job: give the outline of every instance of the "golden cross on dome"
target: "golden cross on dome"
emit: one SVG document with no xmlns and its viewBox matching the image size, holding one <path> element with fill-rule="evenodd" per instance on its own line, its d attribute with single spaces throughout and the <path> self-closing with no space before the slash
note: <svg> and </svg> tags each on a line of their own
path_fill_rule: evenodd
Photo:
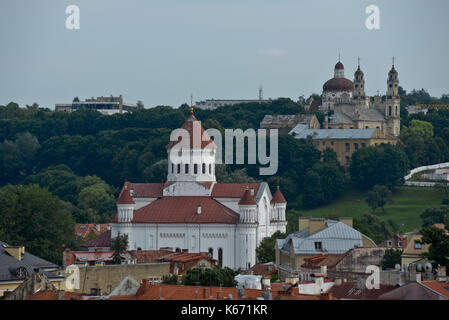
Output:
<svg viewBox="0 0 449 320">
<path fill-rule="evenodd" d="M 396 59 L 393 55 L 392 60 L 392 64 L 394 68 L 395 59 Z"/>
</svg>

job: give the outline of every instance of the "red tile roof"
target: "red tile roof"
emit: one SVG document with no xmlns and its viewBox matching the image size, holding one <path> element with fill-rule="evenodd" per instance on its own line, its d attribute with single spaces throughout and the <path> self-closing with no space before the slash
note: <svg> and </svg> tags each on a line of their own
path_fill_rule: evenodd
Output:
<svg viewBox="0 0 449 320">
<path fill-rule="evenodd" d="M 157 199 L 148 205 L 135 211 L 133 219 L 133 223 L 213 223 L 236 224 L 239 220 L 239 214 L 228 208 L 210 197 L 194 196 L 171 196 Z M 201 206 L 201 214 L 196 213 L 198 206 Z"/>
<path fill-rule="evenodd" d="M 258 204 L 254 201 L 254 197 L 251 195 L 251 191 L 249 190 L 249 186 L 248 186 L 245 191 L 238 204 L 241 205 L 256 205 Z"/>
<path fill-rule="evenodd" d="M 205 131 L 201 124 L 201 122 L 197 120 L 193 113 L 193 109 L 189 116 L 181 127 L 180 129 L 184 129 L 188 132 L 190 140 L 190 144 L 189 148 L 197 148 L 201 145 L 202 150 L 205 146 L 213 147 L 217 148 L 213 141 Z M 170 141 L 165 148 L 170 149 L 181 141 L 181 137 L 179 137 L 178 141 Z"/>
<path fill-rule="evenodd" d="M 277 274 L 277 269 L 275 265 L 276 264 L 269 263 L 271 264 L 260 264 L 254 265 L 251 269 L 253 274 L 256 275 L 270 276 L 276 274 Z"/>
<path fill-rule="evenodd" d="M 348 282 L 338 285 L 336 284 L 329 289 L 328 293 L 334 297 L 340 299 L 345 299 L 368 300 L 378 300 L 380 295 L 382 295 L 396 288 L 396 286 L 392 285 L 380 284 L 378 289 L 368 289 L 363 286 L 363 288 L 358 288 L 357 283 L 353 282 Z"/>
<path fill-rule="evenodd" d="M 326 266 L 331 269 L 332 268 L 333 268 L 346 256 L 348 252 L 344 254 L 321 254 L 310 257 L 308 257 L 304 258 L 304 264 L 300 266 L 302 267 L 307 268 L 318 268 L 322 266 Z"/>
<path fill-rule="evenodd" d="M 251 184 L 243 183 L 216 183 L 213 188 L 211 196 L 215 198 L 241 198 L 245 191 L 247 186 L 248 186 L 250 190 L 254 188 L 254 196 L 258 193 L 261 183 L 249 183 Z"/>
<path fill-rule="evenodd" d="M 173 251 L 161 249 L 162 250 L 140 250 L 130 251 L 130 254 L 136 259 L 136 263 L 154 263 L 159 261 L 159 259 L 167 256 L 175 254 Z"/>
<path fill-rule="evenodd" d="M 272 203 L 287 203 L 287 202 L 280 190 L 279 188 L 279 186 L 273 196 Z"/>
<path fill-rule="evenodd" d="M 127 184 L 126 183 L 124 187 L 122 190 L 118 199 L 117 204 L 135 204 L 135 203 L 130 194 L 130 191 Z"/>
<path fill-rule="evenodd" d="M 131 189 L 133 194 L 132 197 L 135 198 L 155 198 L 159 197 L 163 195 L 164 183 L 136 183 L 126 182 L 125 185 L 127 185 L 130 191 Z"/>
<path fill-rule="evenodd" d="M 449 298 L 449 283 L 447 282 L 441 282 L 433 280 L 434 281 L 422 281 L 421 284 L 430 289 L 448 298 Z"/>
<path fill-rule="evenodd" d="M 84 224 L 79 223 L 75 224 L 75 235 L 79 238 L 86 239 L 90 234 L 94 233 L 95 235 L 99 235 L 104 232 L 108 230 L 109 226 L 109 224 L 89 224 L 85 223 L 85 224 Z"/>
<path fill-rule="evenodd" d="M 45 291 L 39 291 L 27 297 L 26 300 L 58 300 L 58 291 L 56 290 L 47 290 Z M 83 295 L 79 293 L 69 292 L 65 291 L 64 294 L 64 299 L 67 300 L 83 300 Z"/>
<path fill-rule="evenodd" d="M 209 261 L 215 264 L 216 260 L 206 255 L 204 255 L 197 253 L 190 253 L 185 252 L 181 253 L 176 253 L 172 255 L 161 258 L 165 261 L 182 262 L 192 262 L 202 260 L 204 259 Z"/>
<path fill-rule="evenodd" d="M 88 248 L 89 247 L 110 247 L 111 243 L 111 230 L 109 230 L 92 239 L 80 245 L 80 247 Z"/>
</svg>

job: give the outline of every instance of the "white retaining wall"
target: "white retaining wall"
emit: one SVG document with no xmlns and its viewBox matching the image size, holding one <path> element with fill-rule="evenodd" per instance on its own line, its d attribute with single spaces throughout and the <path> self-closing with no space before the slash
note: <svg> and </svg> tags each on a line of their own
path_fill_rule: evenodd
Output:
<svg viewBox="0 0 449 320">
<path fill-rule="evenodd" d="M 419 167 L 411 170 L 409 174 L 404 177 L 404 180 L 407 181 L 406 184 L 407 185 L 408 180 L 415 174 L 422 171 L 438 169 L 445 168 L 449 167 L 449 162 L 445 162 L 447 163 L 443 163 L 432 165 Z M 418 182 L 421 183 L 425 183 L 423 182 Z M 427 183 L 429 182 L 424 182 Z"/>
</svg>

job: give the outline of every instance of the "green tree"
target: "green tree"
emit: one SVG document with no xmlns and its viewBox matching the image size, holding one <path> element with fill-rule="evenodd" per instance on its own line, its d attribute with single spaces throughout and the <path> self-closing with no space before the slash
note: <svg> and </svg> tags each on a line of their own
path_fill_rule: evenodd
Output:
<svg viewBox="0 0 449 320">
<path fill-rule="evenodd" d="M 71 216 L 70 208 L 53 195 L 48 190 L 43 189 L 36 185 L 18 186 L 9 185 L 0 189 L 0 210 L 1 214 L 0 225 L 0 230 L 3 230 L 2 240 L 12 245 L 22 245 L 26 247 L 26 250 L 44 259 L 60 264 L 63 245 L 69 245 L 73 234 L 74 223 Z"/>
<path fill-rule="evenodd" d="M 127 250 L 128 246 L 128 235 L 126 234 L 121 235 L 119 231 L 116 237 L 112 239 L 111 244 L 111 248 L 114 252 L 112 256 L 112 262 L 115 264 L 121 264 L 123 260 L 122 254 Z"/>
<path fill-rule="evenodd" d="M 385 252 L 382 262 L 382 268 L 385 269 L 394 269 L 397 264 L 401 265 L 401 260 L 402 250 L 396 249 L 387 249 Z"/>
<path fill-rule="evenodd" d="M 286 237 L 286 234 L 279 232 L 281 231 L 276 231 L 271 237 L 267 237 L 262 240 L 256 251 L 257 262 L 260 263 L 274 262 L 275 260 L 275 247 L 276 239 L 282 239 Z"/>
<path fill-rule="evenodd" d="M 386 221 L 382 220 L 377 216 L 370 214 L 363 214 L 360 219 L 353 217 L 353 224 L 354 228 L 364 234 L 370 238 L 376 243 L 380 243 L 391 236 L 399 231 L 399 227 L 396 223 L 391 220 Z"/>
<path fill-rule="evenodd" d="M 196 285 L 207 286 L 236 287 L 236 282 L 233 278 L 239 273 L 227 267 L 221 269 L 216 267 L 211 269 L 207 268 L 199 268 L 195 267 L 187 271 L 182 280 L 183 285 L 195 286 Z"/>
<path fill-rule="evenodd" d="M 449 212 L 449 206 L 447 205 L 442 205 L 442 206 L 435 208 L 428 208 L 421 213 L 420 216 L 422 220 L 422 225 L 424 228 L 430 226 L 434 224 L 444 223 L 445 221 L 445 217 Z"/>
<path fill-rule="evenodd" d="M 377 208 L 381 208 L 383 214 L 384 212 L 385 214 L 385 208 L 384 210 L 385 205 L 392 202 L 391 197 L 392 197 L 392 193 L 387 186 L 376 185 L 373 189 L 367 193 L 367 197 L 366 202 L 371 209 L 375 212 Z"/>
<path fill-rule="evenodd" d="M 404 181 L 403 177 L 408 173 L 409 167 L 407 156 L 398 146 L 394 146 L 387 144 L 383 144 L 376 146 L 372 146 L 360 149 L 353 154 L 350 165 L 350 169 L 351 179 L 360 187 L 364 189 L 369 189 L 376 185 L 383 185 L 387 186 L 391 189 L 399 185 L 402 185 Z"/>
<path fill-rule="evenodd" d="M 421 243 L 426 244 L 430 244 L 429 249 L 427 253 L 423 253 L 423 256 L 434 262 L 433 263 L 434 269 L 438 264 L 446 267 L 446 273 L 448 273 L 449 267 L 449 235 L 447 231 L 448 229 L 444 230 L 431 226 L 422 229 L 421 232 L 422 236 Z"/>
</svg>

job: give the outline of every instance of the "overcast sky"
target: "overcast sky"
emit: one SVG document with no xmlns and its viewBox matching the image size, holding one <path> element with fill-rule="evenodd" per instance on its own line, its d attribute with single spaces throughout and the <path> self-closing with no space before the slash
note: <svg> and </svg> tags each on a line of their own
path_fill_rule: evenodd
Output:
<svg viewBox="0 0 449 320">
<path fill-rule="evenodd" d="M 41 106 L 53 108 L 55 103 L 71 102 L 74 96 L 84 99 L 93 96 L 123 95 L 125 102 L 134 103 L 141 99 L 146 106 L 169 105 L 176 107 L 189 100 L 192 92 L 196 101 L 207 99 L 257 98 L 259 85 L 263 86 L 264 98 L 290 97 L 295 100 L 302 94 L 321 93 L 323 83 L 333 76 L 333 68 L 340 52 L 345 69 L 345 76 L 352 80 L 359 55 L 365 76 L 367 93 L 373 95 L 378 90 L 385 92 L 387 74 L 391 66 L 391 57 L 395 55 L 400 84 L 404 89 L 425 88 L 435 97 L 449 92 L 449 37 L 449 0 L 420 1 L 416 0 L 312 0 L 69 0 L 0 0 L 0 105 L 14 100 L 22 106 L 36 102 Z M 66 6 L 76 4 L 80 10 L 80 30 L 68 30 L 65 25 Z M 380 30 L 367 30 L 365 8 L 372 3 L 380 8 Z"/>
</svg>

